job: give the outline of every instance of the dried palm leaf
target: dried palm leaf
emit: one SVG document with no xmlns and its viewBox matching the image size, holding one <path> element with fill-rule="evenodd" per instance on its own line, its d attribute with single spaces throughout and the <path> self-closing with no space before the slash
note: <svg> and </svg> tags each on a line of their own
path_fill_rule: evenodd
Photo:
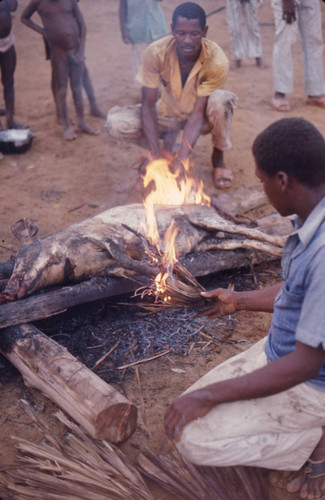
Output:
<svg viewBox="0 0 325 500">
<path fill-rule="evenodd" d="M 17 447 L 21 454 L 14 465 L 0 470 L 0 486 L 5 498 L 9 500 L 60 500 L 105 500 L 109 499 L 116 500 L 152 500 L 152 497 L 138 471 L 128 461 L 124 455 L 117 447 L 103 440 L 95 440 L 86 434 L 82 429 L 67 418 L 60 411 L 56 415 L 59 421 L 63 423 L 69 432 L 63 438 L 54 435 L 46 424 L 25 401 L 21 404 L 43 435 L 43 441 L 38 444 L 32 443 L 22 439 L 17 439 Z"/>
<path fill-rule="evenodd" d="M 204 467 L 196 466 L 187 461 L 175 450 L 168 456 L 155 455 L 149 451 L 142 453 L 137 457 L 138 467 L 139 471 L 144 475 L 178 498 L 189 500 L 227 500 L 231 499 L 242 500 L 253 500 L 268 499 L 268 495 L 266 483 L 262 470 L 257 468 L 249 467 Z"/>
<path fill-rule="evenodd" d="M 207 305 L 208 301 L 201 296 L 201 292 L 207 291 L 186 268 L 177 261 L 172 270 L 168 272 L 163 287 L 158 287 L 155 280 L 148 286 L 137 289 L 132 297 L 140 296 L 142 300 L 146 296 L 155 298 L 153 303 L 137 303 L 138 306 L 147 310 L 154 311 L 166 308 L 184 308 L 188 307 L 197 308 L 201 308 Z"/>
</svg>

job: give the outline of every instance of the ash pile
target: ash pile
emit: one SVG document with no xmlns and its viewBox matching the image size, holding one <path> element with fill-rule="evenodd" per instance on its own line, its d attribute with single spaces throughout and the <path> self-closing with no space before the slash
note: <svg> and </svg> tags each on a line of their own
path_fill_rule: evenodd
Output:
<svg viewBox="0 0 325 500">
<path fill-rule="evenodd" d="M 237 322 L 236 315 L 219 318 L 212 321 L 198 315 L 198 311 L 191 309 L 172 310 L 166 309 L 153 313 L 138 308 L 137 303 L 141 302 L 139 298 L 132 299 L 129 294 L 106 301 L 100 301 L 72 308 L 62 314 L 36 322 L 35 325 L 47 335 L 63 346 L 82 363 L 108 383 L 119 383 L 127 371 L 122 367 L 136 361 L 141 361 L 161 354 L 187 356 L 192 349 L 201 347 L 205 350 L 211 346 L 229 345 L 240 342 L 249 344 L 248 340 L 232 340 L 232 333 Z M 253 268 L 246 268 L 222 272 L 200 279 L 200 283 L 207 289 L 219 287 L 226 288 L 231 284 L 238 290 L 252 290 L 264 286 L 272 281 L 281 279 L 279 263 L 271 264 L 262 264 Z M 8 370 L 13 373 L 14 368 L 6 359 L 1 357 L 0 366 L 0 380 L 8 374 Z"/>
</svg>

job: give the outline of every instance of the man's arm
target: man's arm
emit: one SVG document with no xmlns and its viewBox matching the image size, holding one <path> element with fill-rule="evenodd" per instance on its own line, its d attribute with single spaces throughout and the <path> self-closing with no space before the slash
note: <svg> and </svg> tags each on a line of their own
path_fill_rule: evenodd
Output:
<svg viewBox="0 0 325 500">
<path fill-rule="evenodd" d="M 158 120 L 156 110 L 156 104 L 158 97 L 158 89 L 143 87 L 142 90 L 142 95 L 141 118 L 143 131 L 148 143 L 149 149 L 153 159 L 157 159 L 162 156 L 159 145 L 159 141 Z"/>
<path fill-rule="evenodd" d="M 119 16 L 120 28 L 122 39 L 124 43 L 129 44 L 130 40 L 125 30 L 125 26 L 127 14 L 127 0 L 120 0 L 119 5 Z"/>
<path fill-rule="evenodd" d="M 211 319 L 227 314 L 233 314 L 238 311 L 243 310 L 250 311 L 273 312 L 274 301 L 277 294 L 283 286 L 282 282 L 272 286 L 259 290 L 253 291 L 235 292 L 229 289 L 224 289 L 220 288 L 207 292 L 202 292 L 201 295 L 206 298 L 212 301 L 211 307 L 200 314 L 206 316 L 207 316 Z"/>
<path fill-rule="evenodd" d="M 78 24 L 80 37 L 79 43 L 79 47 L 75 55 L 78 61 L 80 61 L 84 60 L 85 49 L 86 35 L 87 30 L 85 21 L 83 16 L 77 4 L 77 1 L 74 1 L 73 11 L 77 24 Z"/>
<path fill-rule="evenodd" d="M 177 158 L 179 161 L 183 161 L 188 158 L 189 155 L 200 135 L 204 125 L 205 118 L 205 114 L 208 98 L 209 97 L 197 97 L 195 105 L 192 113 L 185 124 L 182 143 L 178 153 Z"/>
<path fill-rule="evenodd" d="M 21 16 L 21 22 L 35 31 L 39 33 L 45 37 L 46 39 L 46 36 L 44 28 L 36 23 L 30 19 L 34 13 L 38 11 L 38 4 L 39 4 L 38 0 L 31 0 L 31 1 L 24 10 Z"/>
<path fill-rule="evenodd" d="M 17 7 L 18 7 L 18 3 L 17 0 L 7 0 L 7 4 L 9 7 L 10 11 L 16 11 Z"/>
<path fill-rule="evenodd" d="M 325 352 L 322 346 L 315 348 L 306 345 L 297 341 L 295 351 L 261 368 L 243 376 L 238 377 L 215 383 L 184 395 L 174 401 L 167 410 L 165 417 L 165 428 L 168 437 L 173 440 L 179 440 L 183 429 L 187 424 L 197 418 L 204 416 L 213 406 L 223 403 L 269 396 L 281 392 L 313 378 L 317 376 L 325 360 Z"/>
<path fill-rule="evenodd" d="M 296 21 L 296 11 L 295 0 L 282 0 L 283 18 L 283 20 L 285 20 L 287 24 L 291 24 Z"/>
</svg>

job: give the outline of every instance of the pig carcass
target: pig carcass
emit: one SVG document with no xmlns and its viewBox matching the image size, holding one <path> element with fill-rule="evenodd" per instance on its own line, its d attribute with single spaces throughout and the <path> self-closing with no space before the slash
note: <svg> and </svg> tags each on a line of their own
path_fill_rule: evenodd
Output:
<svg viewBox="0 0 325 500">
<path fill-rule="evenodd" d="M 94 276 L 127 275 L 129 269 L 136 269 L 141 274 L 141 264 L 145 257 L 143 242 L 137 233 L 146 237 L 146 213 L 142 203 L 123 206 L 117 206 L 84 221 L 74 224 L 55 234 L 39 239 L 37 237 L 37 227 L 31 219 L 21 219 L 12 225 L 12 232 L 20 241 L 20 248 L 16 256 L 13 272 L 0 299 L 5 302 L 21 298 L 47 286 L 73 281 L 82 281 Z M 175 243 L 177 257 L 193 252 L 205 251 L 217 248 L 253 248 L 279 256 L 285 239 L 280 236 L 269 235 L 259 230 L 230 222 L 218 214 L 214 208 L 201 205 L 184 205 L 180 206 L 157 206 L 155 212 L 161 245 L 163 251 L 163 236 L 173 220 L 179 230 Z M 134 266 L 121 266 L 123 252 L 128 261 L 137 264 Z M 152 266 L 152 276 L 156 269 Z"/>
</svg>

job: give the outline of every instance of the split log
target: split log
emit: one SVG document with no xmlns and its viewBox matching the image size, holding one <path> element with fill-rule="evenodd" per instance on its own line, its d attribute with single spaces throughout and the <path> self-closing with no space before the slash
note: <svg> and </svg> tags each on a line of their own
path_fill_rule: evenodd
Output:
<svg viewBox="0 0 325 500">
<path fill-rule="evenodd" d="M 39 294 L 5 304 L 0 305 L 0 329 L 14 325 L 31 322 L 59 314 L 74 306 L 133 292 L 143 285 L 149 284 L 150 278 L 143 276 L 137 276 L 133 278 L 119 278 L 115 277 L 103 278 L 96 278 L 77 284 L 48 291 L 44 290 Z M 192 254 L 180 258 L 180 262 L 186 267 L 193 276 L 199 277 L 229 269 L 233 269 L 275 260 L 275 256 L 251 250 L 219 250 Z"/>
<path fill-rule="evenodd" d="M 65 348 L 46 336 L 34 326 L 25 324 L 3 330 L 0 339 L 0 351 L 22 374 L 26 386 L 40 390 L 43 394 L 52 400 L 86 430 L 92 437 L 105 439 L 114 443 L 124 442 L 135 431 L 137 423 L 137 411 L 136 406 L 129 402 L 126 398 L 78 361 Z"/>
<path fill-rule="evenodd" d="M 0 329 L 24 323 L 32 322 L 59 314 L 74 306 L 128 293 L 149 282 L 148 278 L 139 276 L 135 280 L 111 277 L 106 279 L 102 278 L 96 278 L 71 286 L 67 286 L 54 290 L 47 291 L 21 300 L 4 304 L 0 306 Z"/>
</svg>

